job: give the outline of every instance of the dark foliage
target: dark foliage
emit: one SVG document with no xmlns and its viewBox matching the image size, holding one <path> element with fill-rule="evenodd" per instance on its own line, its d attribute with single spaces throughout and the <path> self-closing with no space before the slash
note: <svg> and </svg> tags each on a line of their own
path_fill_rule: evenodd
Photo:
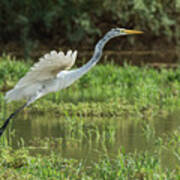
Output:
<svg viewBox="0 0 180 180">
<path fill-rule="evenodd" d="M 128 1 L 122 0 L 106 0 L 102 1 L 98 0 L 28 0 L 1 0 L 0 5 L 0 38 L 1 44 L 12 42 L 16 42 L 22 47 L 23 47 L 26 53 L 37 47 L 39 43 L 54 43 L 62 46 L 79 44 L 79 42 L 86 38 L 86 44 L 90 45 L 94 42 L 94 38 L 96 38 L 103 33 L 113 27 L 124 27 L 140 29 L 149 33 L 146 38 L 147 43 L 151 39 L 161 37 L 166 42 L 174 43 L 178 37 L 179 32 L 173 33 L 175 32 L 176 20 L 177 16 L 175 0 L 132 0 Z M 133 44 L 133 39 L 131 39 L 131 44 Z"/>
</svg>

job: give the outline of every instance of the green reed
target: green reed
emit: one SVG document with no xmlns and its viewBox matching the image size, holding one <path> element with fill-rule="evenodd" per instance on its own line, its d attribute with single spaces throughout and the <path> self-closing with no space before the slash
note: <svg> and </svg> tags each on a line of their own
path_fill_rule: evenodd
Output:
<svg viewBox="0 0 180 180">
<path fill-rule="evenodd" d="M 0 163 L 0 173 L 1 179 L 64 179 L 121 179 L 125 180 L 134 179 L 179 179 L 180 175 L 179 172 L 179 168 L 178 164 L 172 169 L 163 167 L 161 160 L 159 156 L 160 149 L 166 148 L 168 149 L 170 145 L 172 150 L 179 142 L 178 137 L 180 133 L 175 132 L 172 136 L 168 136 L 166 140 L 161 141 L 162 146 L 158 146 L 159 150 L 152 153 L 145 152 L 141 152 L 127 153 L 123 150 L 119 150 L 116 157 L 111 157 L 106 151 L 100 155 L 99 160 L 95 162 L 93 161 L 87 164 L 86 160 L 77 160 L 69 158 L 62 158 L 61 154 L 56 151 L 55 153 L 53 149 L 59 146 L 53 146 L 53 140 L 46 139 L 46 147 L 52 152 L 47 155 L 31 155 L 28 149 L 24 147 L 18 150 L 14 150 L 10 147 L 6 147 L 0 148 L 0 158 L 3 159 Z M 58 140 L 54 140 L 55 143 L 58 143 Z M 168 138 L 175 140 L 173 141 L 169 140 Z"/>
<path fill-rule="evenodd" d="M 117 104 L 118 100 L 126 103 L 132 104 L 138 108 L 147 108 L 153 105 L 164 107 L 165 106 L 174 107 L 180 104 L 180 97 L 179 93 L 180 85 L 180 68 L 174 70 L 170 69 L 166 70 L 167 69 L 156 70 L 151 68 L 143 67 L 138 67 L 127 65 L 126 64 L 122 67 L 117 66 L 112 63 L 110 64 L 102 65 L 98 65 L 89 72 L 70 87 L 66 89 L 59 92 L 50 94 L 42 99 L 41 102 L 48 100 L 56 105 L 63 102 L 69 102 L 73 103 L 77 105 L 80 102 L 108 102 Z M 10 60 L 10 57 L 4 57 L 0 59 L 0 90 L 4 92 L 13 87 L 18 80 L 27 72 L 30 66 L 31 62 L 28 64 L 21 61 Z"/>
</svg>

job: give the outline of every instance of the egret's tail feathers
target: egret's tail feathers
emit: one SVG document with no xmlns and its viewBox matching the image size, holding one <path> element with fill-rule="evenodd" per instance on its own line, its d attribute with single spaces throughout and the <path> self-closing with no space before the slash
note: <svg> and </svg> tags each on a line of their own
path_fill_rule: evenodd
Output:
<svg viewBox="0 0 180 180">
<path fill-rule="evenodd" d="M 15 101 L 19 100 L 24 99 L 28 100 L 34 96 L 36 96 L 39 89 L 40 89 L 41 85 L 40 83 L 38 84 L 34 84 L 27 86 L 15 88 L 11 90 L 6 93 L 5 98 L 7 102 Z M 41 93 L 41 96 L 38 96 L 38 98 L 41 97 L 42 95 Z"/>
<path fill-rule="evenodd" d="M 23 99 L 22 93 L 23 94 L 19 88 L 15 89 L 17 88 L 13 89 L 7 92 L 5 96 L 6 101 L 9 102 L 18 100 Z"/>
</svg>

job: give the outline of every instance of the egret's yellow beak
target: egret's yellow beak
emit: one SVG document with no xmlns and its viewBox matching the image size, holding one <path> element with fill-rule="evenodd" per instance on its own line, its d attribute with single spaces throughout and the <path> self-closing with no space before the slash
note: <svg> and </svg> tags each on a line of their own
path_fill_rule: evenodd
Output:
<svg viewBox="0 0 180 180">
<path fill-rule="evenodd" d="M 124 32 L 127 34 L 142 34 L 143 32 L 144 31 L 132 30 L 125 29 Z"/>
</svg>

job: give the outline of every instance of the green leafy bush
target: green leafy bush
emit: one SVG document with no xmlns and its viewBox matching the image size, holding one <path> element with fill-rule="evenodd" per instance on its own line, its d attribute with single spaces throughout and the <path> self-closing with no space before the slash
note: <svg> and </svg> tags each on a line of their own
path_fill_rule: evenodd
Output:
<svg viewBox="0 0 180 180">
<path fill-rule="evenodd" d="M 177 34 L 175 35 L 176 15 L 175 10 L 177 2 L 169 0 L 133 0 L 129 1 L 115 0 L 110 1 L 108 0 L 101 1 L 97 0 L 57 0 L 53 1 L 49 0 L 38 0 L 40 1 L 32 0 L 1 0 L 0 9 L 0 40 L 4 42 L 9 42 L 14 41 L 19 42 L 24 49 L 26 54 L 39 44 L 37 42 L 54 42 L 60 45 L 67 45 L 67 41 L 71 44 L 78 43 L 86 37 L 86 44 L 92 44 L 94 39 L 92 37 L 97 37 L 97 35 L 103 33 L 113 27 L 125 27 L 141 29 L 147 32 L 146 42 L 147 41 L 149 45 L 149 39 L 159 36 L 166 41 L 172 42 L 174 45 L 174 38 L 178 39 Z"/>
</svg>

